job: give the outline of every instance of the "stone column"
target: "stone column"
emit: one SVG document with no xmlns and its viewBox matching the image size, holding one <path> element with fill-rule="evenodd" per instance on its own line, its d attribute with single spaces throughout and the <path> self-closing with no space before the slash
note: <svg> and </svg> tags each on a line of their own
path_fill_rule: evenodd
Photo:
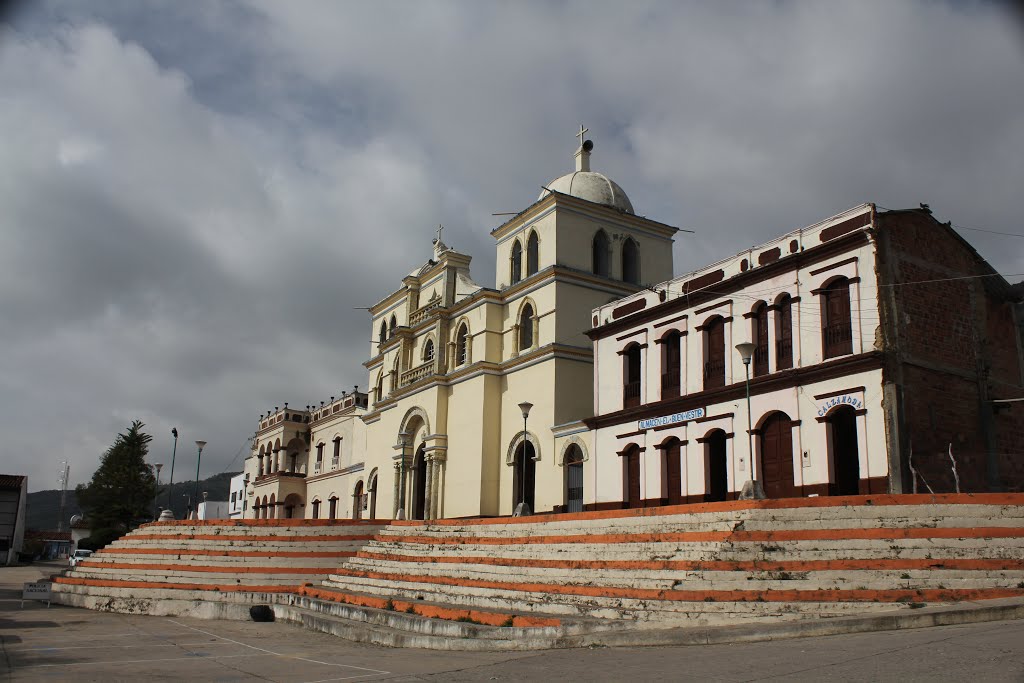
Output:
<svg viewBox="0 0 1024 683">
<path fill-rule="evenodd" d="M 437 452 L 432 457 L 432 467 L 430 471 L 431 478 L 427 482 L 431 486 L 432 494 L 430 501 L 429 515 L 431 519 L 436 519 L 440 517 L 441 513 L 441 506 L 443 494 L 442 477 L 447 455 L 441 452 Z"/>
<path fill-rule="evenodd" d="M 424 519 L 428 520 L 432 518 L 431 511 L 432 507 L 433 483 L 433 474 L 435 465 L 433 453 L 428 453 L 424 455 L 425 461 L 425 475 L 426 477 L 424 501 Z"/>
<path fill-rule="evenodd" d="M 400 494 L 400 463 L 395 463 L 394 468 L 393 504 L 392 520 L 393 519 L 397 518 Z"/>
</svg>

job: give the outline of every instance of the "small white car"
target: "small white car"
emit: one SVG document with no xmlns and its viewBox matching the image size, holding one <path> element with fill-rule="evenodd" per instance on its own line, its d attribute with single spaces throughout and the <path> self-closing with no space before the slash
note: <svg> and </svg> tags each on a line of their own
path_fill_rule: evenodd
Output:
<svg viewBox="0 0 1024 683">
<path fill-rule="evenodd" d="M 74 553 L 69 556 L 69 567 L 73 568 L 82 560 L 87 558 L 93 554 L 93 551 L 89 550 L 79 549 L 74 551 Z"/>
</svg>

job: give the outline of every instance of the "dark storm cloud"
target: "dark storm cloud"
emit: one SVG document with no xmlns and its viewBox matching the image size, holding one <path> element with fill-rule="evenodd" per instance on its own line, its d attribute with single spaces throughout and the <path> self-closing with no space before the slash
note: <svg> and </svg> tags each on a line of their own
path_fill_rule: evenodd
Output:
<svg viewBox="0 0 1024 683">
<path fill-rule="evenodd" d="M 1003 5 L 945 3 L 521 3 L 141 2 L 44 2 L 22 10 L 0 34 L 0 125 L 7 134 L 0 150 L 0 342 L 0 388 L 6 398 L 0 424 L 34 490 L 52 486 L 59 459 L 71 459 L 73 480 L 85 480 L 112 437 L 138 416 L 155 433 L 154 458 L 169 454 L 172 425 L 187 439 L 206 438 L 204 474 L 227 467 L 265 409 L 316 402 L 367 382 L 362 366 L 372 335 L 364 308 L 398 288 L 402 276 L 429 257 L 436 224 L 445 223 L 445 242 L 472 255 L 475 280 L 494 285 L 493 212 L 521 210 L 535 200 L 543 184 L 571 169 L 576 126 L 586 123 L 596 144 L 593 165 L 621 182 L 641 215 L 699 231 L 676 242 L 676 271 L 685 272 L 867 200 L 899 208 L 929 201 L 940 218 L 969 226 L 1021 233 L 1016 203 L 1024 173 L 1024 72 L 1019 29 Z M 964 232 L 1002 273 L 1024 273 L 1021 239 Z"/>
</svg>

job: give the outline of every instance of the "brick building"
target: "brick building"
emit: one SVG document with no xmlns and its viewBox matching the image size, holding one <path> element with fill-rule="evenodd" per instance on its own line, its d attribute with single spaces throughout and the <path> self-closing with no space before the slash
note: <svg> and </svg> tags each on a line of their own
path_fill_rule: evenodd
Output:
<svg viewBox="0 0 1024 683">
<path fill-rule="evenodd" d="M 586 476 L 587 507 L 596 509 L 729 499 L 760 488 L 770 497 L 923 491 L 960 491 L 1020 490 L 1024 481 L 1024 405 L 1009 401 L 1024 396 L 1021 338 L 1021 287 L 1007 284 L 950 225 L 937 222 L 927 208 L 886 212 L 865 204 L 687 275 L 595 309 L 591 333 L 595 350 L 595 416 L 587 420 L 594 461 Z M 745 378 L 750 370 L 748 404 Z"/>
</svg>

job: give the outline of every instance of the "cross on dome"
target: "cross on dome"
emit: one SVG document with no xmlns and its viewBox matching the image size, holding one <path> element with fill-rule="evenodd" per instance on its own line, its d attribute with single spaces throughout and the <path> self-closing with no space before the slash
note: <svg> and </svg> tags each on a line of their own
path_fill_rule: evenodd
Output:
<svg viewBox="0 0 1024 683">
<path fill-rule="evenodd" d="M 582 147 L 584 141 L 584 135 L 590 130 L 587 128 L 585 128 L 582 123 L 580 126 L 580 130 L 575 136 L 580 138 L 580 146 Z"/>
</svg>

